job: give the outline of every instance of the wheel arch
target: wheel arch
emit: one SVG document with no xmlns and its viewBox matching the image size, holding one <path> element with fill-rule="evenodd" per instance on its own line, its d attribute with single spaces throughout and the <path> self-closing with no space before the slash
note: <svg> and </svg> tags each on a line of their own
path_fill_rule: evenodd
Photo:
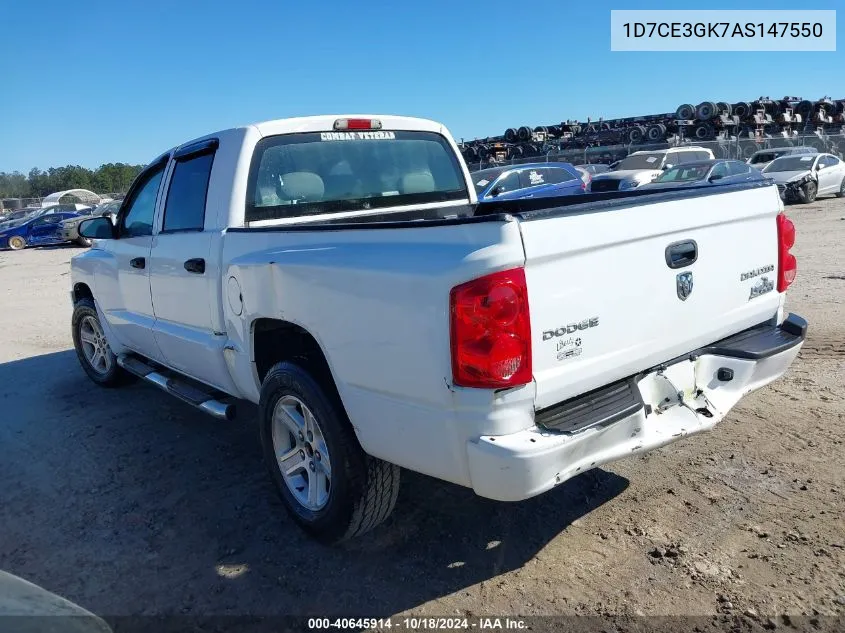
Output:
<svg viewBox="0 0 845 633">
<path fill-rule="evenodd" d="M 270 369 L 279 362 L 294 362 L 309 372 L 328 392 L 330 396 L 335 397 L 342 406 L 342 401 L 335 378 L 325 351 L 315 336 L 302 326 L 286 320 L 271 318 L 257 318 L 251 324 L 251 338 L 252 356 L 259 388 Z"/>
<path fill-rule="evenodd" d="M 76 303 L 82 299 L 86 298 L 89 299 L 94 300 L 94 296 L 92 291 L 90 287 L 87 283 L 83 282 L 78 282 L 73 285 L 73 302 Z"/>
</svg>

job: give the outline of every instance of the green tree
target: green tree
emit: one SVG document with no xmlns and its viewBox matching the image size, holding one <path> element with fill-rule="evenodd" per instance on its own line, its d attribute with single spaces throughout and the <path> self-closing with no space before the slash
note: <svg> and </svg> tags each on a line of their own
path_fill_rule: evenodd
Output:
<svg viewBox="0 0 845 633">
<path fill-rule="evenodd" d="M 0 198 L 35 197 L 42 197 L 58 191 L 73 189 L 86 189 L 99 193 L 125 193 L 134 179 L 145 166 L 120 163 L 109 163 L 92 170 L 76 165 L 70 165 L 62 167 L 52 167 L 44 171 L 33 167 L 26 176 L 18 172 L 7 173 L 0 171 Z"/>
</svg>

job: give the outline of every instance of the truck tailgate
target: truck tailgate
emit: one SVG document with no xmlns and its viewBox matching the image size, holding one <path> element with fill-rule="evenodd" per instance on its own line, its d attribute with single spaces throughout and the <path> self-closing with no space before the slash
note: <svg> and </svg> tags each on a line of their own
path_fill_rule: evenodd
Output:
<svg viewBox="0 0 845 633">
<path fill-rule="evenodd" d="M 682 192 L 571 206 L 556 210 L 525 213 L 521 218 L 532 333 L 532 360 L 538 410 L 654 366 L 774 317 L 782 302 L 776 287 L 778 252 L 776 216 L 783 208 L 775 186 L 742 189 L 730 187 L 718 193 Z"/>
</svg>

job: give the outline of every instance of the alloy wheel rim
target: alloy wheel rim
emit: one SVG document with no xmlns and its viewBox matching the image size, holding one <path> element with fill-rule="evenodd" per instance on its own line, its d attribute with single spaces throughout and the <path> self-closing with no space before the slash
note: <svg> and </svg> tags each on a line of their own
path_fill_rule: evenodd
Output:
<svg viewBox="0 0 845 633">
<path fill-rule="evenodd" d="M 86 359 L 92 369 L 100 375 L 105 375 L 111 369 L 113 361 L 108 344 L 101 326 L 95 317 L 88 315 L 83 318 L 80 324 L 79 335 L 81 346 Z"/>
<path fill-rule="evenodd" d="M 274 408 L 272 419 L 272 436 L 274 453 L 283 479 L 290 492 L 299 504 L 310 511 L 319 511 L 328 503 L 331 487 L 331 462 L 325 438 L 316 418 L 307 406 L 295 396 L 287 395 L 279 399 Z"/>
</svg>

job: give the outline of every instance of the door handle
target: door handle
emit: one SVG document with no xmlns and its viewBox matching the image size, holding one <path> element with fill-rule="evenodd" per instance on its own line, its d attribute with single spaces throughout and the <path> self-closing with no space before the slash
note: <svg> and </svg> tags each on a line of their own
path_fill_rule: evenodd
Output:
<svg viewBox="0 0 845 633">
<path fill-rule="evenodd" d="M 693 264 L 697 259 L 698 252 L 695 240 L 685 240 L 687 241 L 676 242 L 669 245 L 665 251 L 665 256 L 666 264 L 672 269 L 681 268 Z"/>
<path fill-rule="evenodd" d="M 184 267 L 186 271 L 197 274 L 204 274 L 205 270 L 205 260 L 201 258 L 194 258 L 188 260 L 184 262 Z"/>
<path fill-rule="evenodd" d="M 137 257 L 139 258 L 134 258 L 130 260 L 130 266 L 137 269 L 145 269 L 145 258 L 141 257 Z"/>
</svg>

